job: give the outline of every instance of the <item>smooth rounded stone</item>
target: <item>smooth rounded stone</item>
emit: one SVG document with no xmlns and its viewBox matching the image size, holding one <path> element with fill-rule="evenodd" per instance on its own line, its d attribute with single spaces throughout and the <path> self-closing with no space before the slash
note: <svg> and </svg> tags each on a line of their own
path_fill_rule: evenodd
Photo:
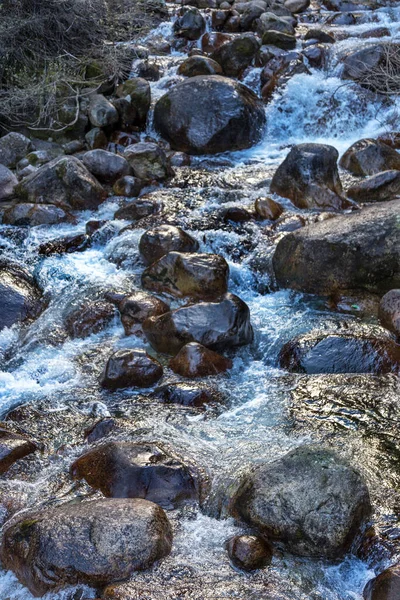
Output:
<svg viewBox="0 0 400 600">
<path fill-rule="evenodd" d="M 281 216 L 284 210 L 281 204 L 268 197 L 263 197 L 257 199 L 255 203 L 255 212 L 260 218 L 275 221 Z"/>
<path fill-rule="evenodd" d="M 202 302 L 179 308 L 158 317 L 152 317 L 143 322 L 143 330 L 147 339 L 156 351 L 167 354 L 176 355 L 185 344 L 195 341 L 217 351 L 222 351 L 228 348 L 245 345 L 251 343 L 253 339 L 253 331 L 250 321 L 250 312 L 248 306 L 238 297 L 229 293 L 217 302 Z"/>
<path fill-rule="evenodd" d="M 400 195 L 400 171 L 394 170 L 388 170 L 374 175 L 351 186 L 347 191 L 348 197 L 358 202 L 377 202 L 391 200 Z"/>
<path fill-rule="evenodd" d="M 82 252 L 91 246 L 91 238 L 86 234 L 79 234 L 72 236 L 68 236 L 41 244 L 38 248 L 38 254 L 44 256 L 50 256 L 54 254 L 62 254 L 67 253 Z"/>
<path fill-rule="evenodd" d="M 0 266 L 0 331 L 6 327 L 10 327 L 16 323 L 37 317 L 40 313 L 43 307 L 42 296 L 41 290 L 34 281 L 24 270 L 19 267 L 2 263 Z"/>
<path fill-rule="evenodd" d="M 231 512 L 273 540 L 281 541 L 289 551 L 302 556 L 318 557 L 332 559 L 341 557 L 349 551 L 356 536 L 371 513 L 371 508 L 368 490 L 360 474 L 343 459 L 330 450 L 311 445 L 298 448 L 270 463 L 259 464 L 249 469 L 243 477 L 238 490 L 231 501 Z"/>
<path fill-rule="evenodd" d="M 174 87 L 159 100 L 155 106 L 154 121 L 156 129 L 171 145 L 172 149 L 192 154 L 210 154 L 248 148 L 261 138 L 266 119 L 263 103 L 249 88 L 235 81 L 216 75 L 191 77 Z"/>
<path fill-rule="evenodd" d="M 381 299 L 379 307 L 379 318 L 383 326 L 392 331 L 398 336 L 400 336 L 400 289 L 393 289 L 386 293 Z"/>
<path fill-rule="evenodd" d="M 191 56 L 183 62 L 180 66 L 178 70 L 178 74 L 184 76 L 189 77 L 193 77 L 203 75 L 220 75 L 223 73 L 222 68 L 216 61 L 208 57 L 202 56 Z"/>
<path fill-rule="evenodd" d="M 115 182 L 113 186 L 113 193 L 118 196 L 129 197 L 137 197 L 143 187 L 142 181 L 136 177 L 128 175 L 122 177 Z"/>
<path fill-rule="evenodd" d="M 201 47 L 202 51 L 208 54 L 212 53 L 223 44 L 233 39 L 233 36 L 231 34 L 219 32 L 207 32 L 202 36 L 201 41 Z"/>
<path fill-rule="evenodd" d="M 146 388 L 151 387 L 159 381 L 163 375 L 163 369 L 160 363 L 155 359 L 147 354 L 144 350 L 138 349 L 122 349 L 113 353 L 108 360 L 103 374 L 101 383 L 102 387 L 110 390 L 114 390 L 134 387 L 141 388 Z"/>
<path fill-rule="evenodd" d="M 170 360 L 169 365 L 173 372 L 187 378 L 192 378 L 214 376 L 223 373 L 232 368 L 232 361 L 209 349 L 196 342 L 192 342 L 185 345 L 174 358 Z"/>
<path fill-rule="evenodd" d="M 398 564 L 385 570 L 376 577 L 369 581 L 364 589 L 363 596 L 363 600 L 398 600 L 400 597 L 400 568 Z"/>
<path fill-rule="evenodd" d="M 400 155 L 394 149 L 380 141 L 371 139 L 363 139 L 358 141 L 354 144 L 344 153 L 339 162 L 340 166 L 354 175 L 363 176 L 368 176 L 377 174 L 383 171 L 392 170 L 400 170 Z"/>
<path fill-rule="evenodd" d="M 5 200 L 10 198 L 14 195 L 14 191 L 17 184 L 18 184 L 18 178 L 14 175 L 12 171 L 5 166 L 0 163 L 0 201 Z"/>
<path fill-rule="evenodd" d="M 340 215 L 328 220 L 316 223 L 287 235 L 278 243 L 273 259 L 273 266 L 278 285 L 310 293 L 327 294 L 349 291 L 365 290 L 382 294 L 392 288 L 400 287 L 400 230 L 398 226 L 398 220 L 400 212 L 400 201 L 396 201 L 374 204 L 348 215 Z"/>
<path fill-rule="evenodd" d="M 253 535 L 237 535 L 228 540 L 227 545 L 228 554 L 230 559 L 235 566 L 246 571 L 251 571 L 263 568 L 271 564 L 273 553 L 272 545 L 262 537 Z"/>
<path fill-rule="evenodd" d="M 169 311 L 169 307 L 166 303 L 149 293 L 142 291 L 138 291 L 124 297 L 117 302 L 118 309 L 121 315 L 121 319 L 124 329 L 126 335 L 138 335 L 142 334 L 142 324 L 147 318 L 159 316 Z"/>
<path fill-rule="evenodd" d="M 303 12 L 309 8 L 310 4 L 310 0 L 285 0 L 284 4 L 285 8 L 289 9 L 291 13 L 295 14 Z"/>
<path fill-rule="evenodd" d="M 178 16 L 173 26 L 174 34 L 177 36 L 191 41 L 198 40 L 201 36 L 205 29 L 206 25 L 204 18 L 201 13 L 196 7 L 191 6 L 181 8 L 178 13 Z"/>
<path fill-rule="evenodd" d="M 281 32 L 291 36 L 295 35 L 295 31 L 293 23 L 293 18 L 281 17 L 271 12 L 264 12 L 260 17 L 257 22 L 257 31 L 259 35 L 263 38 L 264 34 L 269 31 Z"/>
<path fill-rule="evenodd" d="M 88 116 L 92 126 L 102 128 L 113 126 L 119 121 L 119 115 L 117 110 L 112 103 L 100 94 L 93 94 L 90 98 L 88 109 Z"/>
<path fill-rule="evenodd" d="M 384 330 L 367 329 L 358 331 L 335 331 L 329 332 L 317 330 L 299 336 L 286 343 L 281 350 L 279 356 L 279 362 L 281 367 L 293 372 L 310 374 L 331 373 L 370 373 L 379 375 L 400 370 L 400 347 L 392 336 Z"/>
<path fill-rule="evenodd" d="M 196 252 L 199 248 L 199 243 L 190 235 L 181 228 L 169 225 L 162 225 L 148 230 L 141 236 L 139 244 L 139 251 L 145 264 L 149 265 L 158 260 L 166 254 L 173 251 L 182 253 L 186 252 L 191 253 Z"/>
<path fill-rule="evenodd" d="M 226 209 L 223 209 L 222 214 L 224 221 L 229 222 L 238 223 L 242 223 L 251 221 L 255 217 L 250 211 L 243 207 L 233 206 L 235 207 L 230 207 Z"/>
<path fill-rule="evenodd" d="M 141 142 L 127 147 L 125 151 L 125 157 L 129 164 L 132 168 L 136 177 L 144 181 L 149 182 L 154 180 L 159 181 L 163 180 L 172 174 L 165 151 L 157 144 L 150 142 Z"/>
<path fill-rule="evenodd" d="M 48 592 L 56 591 L 68 585 L 85 584 L 93 586 L 103 586 L 128 577 L 135 571 L 149 568 L 152 564 L 170 553 L 172 542 L 172 530 L 168 519 L 162 508 L 153 503 L 140 499 L 102 499 L 88 502 L 66 504 L 27 515 L 5 527 L 1 549 L 1 559 L 5 568 L 14 572 L 20 582 L 28 588 L 33 595 L 41 596 Z"/>
<path fill-rule="evenodd" d="M 114 318 L 116 313 L 115 306 L 109 302 L 102 300 L 94 300 L 81 303 L 77 306 L 69 306 L 67 313 L 63 319 L 65 328 L 71 338 L 84 338 L 90 335 L 98 333 L 110 324 Z"/>
<path fill-rule="evenodd" d="M 107 137 L 103 130 L 97 127 L 90 129 L 90 131 L 86 133 L 85 138 L 86 143 L 90 150 L 98 149 L 106 149 L 108 142 Z"/>
<path fill-rule="evenodd" d="M 33 453 L 38 450 L 38 445 L 32 440 L 29 437 L 15 433 L 7 429 L 2 424 L 0 427 L 0 474 L 6 473 L 11 466 L 17 461 Z"/>
<path fill-rule="evenodd" d="M 7 225 L 22 226 L 26 226 L 30 227 L 44 225 L 51 225 L 66 222 L 74 222 L 73 216 L 61 208 L 54 205 L 44 205 L 28 203 L 19 203 L 11 206 L 3 212 L 2 223 Z"/>
<path fill-rule="evenodd" d="M 293 50 L 296 46 L 296 39 L 294 35 L 290 35 L 286 33 L 272 30 L 267 30 L 263 35 L 262 40 L 262 44 L 267 45 L 271 45 L 276 46 L 284 50 Z"/>
<path fill-rule="evenodd" d="M 91 150 L 85 153 L 82 158 L 82 162 L 95 177 L 101 181 L 108 182 L 113 182 L 123 176 L 132 174 L 130 166 L 125 158 L 114 153 L 99 149 Z"/>
<path fill-rule="evenodd" d="M 106 192 L 81 161 L 72 156 L 64 156 L 46 164 L 30 175 L 18 184 L 15 189 L 16 194 L 22 201 L 30 203 L 52 204 L 61 204 L 76 210 L 96 209 L 106 198 Z"/>
<path fill-rule="evenodd" d="M 166 510 L 175 508 L 190 500 L 196 500 L 198 496 L 195 482 L 189 469 L 181 461 L 164 451 L 154 444 L 138 444 L 130 442 L 107 442 L 90 450 L 78 458 L 71 466 L 71 475 L 76 479 L 84 479 L 93 488 L 102 492 L 106 497 L 121 498 L 141 498 L 154 502 Z"/>
<path fill-rule="evenodd" d="M 254 58 L 260 47 L 260 43 L 254 34 L 249 34 L 245 33 L 234 37 L 231 41 L 228 41 L 213 52 L 211 58 L 221 65 L 224 74 L 229 77 L 240 77 L 246 68 L 250 66 Z"/>
<path fill-rule="evenodd" d="M 149 197 L 151 196 L 144 195 L 118 209 L 114 215 L 114 219 L 118 219 L 127 220 L 135 222 L 141 219 L 161 212 L 162 208 L 162 205 L 159 200 Z"/>
<path fill-rule="evenodd" d="M 336 210 L 340 210 L 349 206 L 349 202 L 344 197 L 337 166 L 338 152 L 333 146 L 309 143 L 297 145 L 292 148 L 288 155 L 278 168 L 273 177 L 270 188 L 271 192 L 290 199 L 297 208 L 330 208 Z"/>
<path fill-rule="evenodd" d="M 132 118 L 132 125 L 145 126 L 151 103 L 151 88 L 149 82 L 145 79 L 139 77 L 135 77 L 126 81 L 119 86 L 116 91 L 117 96 L 128 100 L 133 111 Z"/>
<path fill-rule="evenodd" d="M 206 405 L 222 402 L 222 394 L 215 389 L 204 384 L 187 382 L 185 381 L 166 384 L 158 387 L 151 393 L 150 398 L 165 404 L 176 404 L 184 406 L 203 408 Z"/>
<path fill-rule="evenodd" d="M 145 289 L 158 293 L 165 293 L 178 298 L 187 297 L 194 299 L 205 299 L 212 300 L 224 295 L 228 291 L 229 267 L 225 259 L 219 255 L 213 254 L 169 252 L 144 270 L 142 277 L 142 284 Z"/>
<path fill-rule="evenodd" d="M 15 132 L 11 132 L 0 138 L 0 164 L 10 168 L 14 168 L 20 160 L 26 156 L 31 151 L 35 149 L 30 139 L 20 133 Z"/>
<path fill-rule="evenodd" d="M 305 40 L 316 40 L 318 43 L 329 44 L 335 43 L 335 39 L 334 36 L 321 29 L 315 28 L 310 28 L 307 32 L 304 37 Z"/>
</svg>

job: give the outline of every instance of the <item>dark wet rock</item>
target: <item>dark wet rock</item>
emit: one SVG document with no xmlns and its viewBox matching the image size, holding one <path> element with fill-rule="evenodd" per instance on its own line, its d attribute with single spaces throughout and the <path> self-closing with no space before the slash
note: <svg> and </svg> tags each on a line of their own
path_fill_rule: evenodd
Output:
<svg viewBox="0 0 400 600">
<path fill-rule="evenodd" d="M 84 252 L 89 246 L 90 248 L 91 240 L 87 234 L 80 234 L 73 236 L 68 236 L 59 239 L 46 242 L 42 244 L 38 247 L 38 254 L 44 256 L 50 256 L 54 254 L 59 254 L 79 252 Z"/>
<path fill-rule="evenodd" d="M 71 214 L 67 212 L 60 207 L 53 205 L 45 205 L 29 203 L 18 203 L 11 206 L 4 211 L 2 218 L 2 224 L 26 227 L 57 224 L 64 222 L 69 222 L 73 223 L 74 219 Z"/>
<path fill-rule="evenodd" d="M 85 139 L 87 146 L 91 149 L 106 149 L 108 142 L 107 137 L 103 130 L 97 127 L 88 130 L 90 131 L 85 135 Z"/>
<path fill-rule="evenodd" d="M 190 166 L 191 164 L 191 157 L 187 154 L 183 152 L 171 152 L 169 156 L 170 159 L 170 163 L 172 167 L 181 167 Z"/>
<path fill-rule="evenodd" d="M 205 29 L 205 21 L 200 11 L 192 6 L 190 7 L 184 7 L 178 12 L 178 17 L 174 23 L 173 29 L 176 36 L 192 41 L 200 38 Z"/>
<path fill-rule="evenodd" d="M 81 303 L 77 306 L 69 306 L 67 313 L 64 318 L 64 325 L 67 332 L 71 338 L 84 338 L 88 336 L 99 332 L 109 325 L 115 317 L 116 311 L 114 305 L 104 300 L 94 300 Z"/>
<path fill-rule="evenodd" d="M 260 139 L 265 123 L 265 114 L 263 104 L 250 89 L 236 82 L 220 76 L 213 75 L 190 78 L 174 87 L 157 102 L 154 115 L 156 129 L 171 145 L 173 149 L 193 154 L 207 154 L 247 148 Z"/>
<path fill-rule="evenodd" d="M 222 214 L 224 221 L 228 222 L 239 223 L 243 223 L 251 221 L 255 217 L 250 211 L 243 207 L 234 206 L 223 210 Z"/>
<path fill-rule="evenodd" d="M 135 71 L 138 77 L 145 80 L 154 82 L 160 79 L 162 74 L 160 67 L 155 61 L 147 60 L 143 60 L 135 65 Z"/>
<path fill-rule="evenodd" d="M 156 503 L 165 509 L 172 509 L 189 500 L 195 500 L 198 495 L 195 482 L 189 469 L 179 460 L 153 444 L 139 444 L 128 442 L 108 442 L 88 451 L 76 460 L 71 467 L 71 474 L 76 479 L 85 479 L 90 486 L 102 492 L 106 497 L 121 498 L 142 498 Z"/>
<path fill-rule="evenodd" d="M 118 196 L 131 197 L 137 197 L 143 187 L 142 181 L 136 177 L 131 176 L 127 175 L 119 179 L 114 183 L 113 190 L 114 194 Z"/>
<path fill-rule="evenodd" d="M 151 90 L 149 82 L 144 79 L 139 77 L 135 77 L 126 81 L 117 88 L 116 93 L 119 98 L 127 99 L 131 110 L 131 125 L 145 126 L 151 103 Z"/>
<path fill-rule="evenodd" d="M 307 223 L 306 219 L 302 215 L 298 214 L 291 214 L 289 213 L 282 216 L 271 225 L 271 229 L 275 234 L 279 234 L 284 233 L 296 231 L 304 227 Z"/>
<path fill-rule="evenodd" d="M 185 344 L 195 341 L 205 346 L 218 351 L 237 346 L 249 344 L 253 338 L 253 332 L 250 322 L 250 312 L 248 306 L 239 298 L 232 294 L 226 294 L 220 301 L 212 302 L 203 302 L 182 307 L 158 317 L 153 317 L 146 320 L 143 325 L 144 332 L 151 345 L 159 352 L 176 355 Z"/>
<path fill-rule="evenodd" d="M 221 66 L 214 60 L 208 57 L 202 56 L 191 56 L 183 62 L 180 66 L 178 70 L 178 74 L 183 76 L 190 77 L 198 76 L 203 75 L 221 75 L 223 71 Z"/>
<path fill-rule="evenodd" d="M 270 220 L 275 221 L 281 216 L 284 210 L 281 204 L 268 197 L 261 197 L 256 200 L 255 205 L 255 210 L 257 215 L 262 219 L 266 219 Z"/>
<path fill-rule="evenodd" d="M 170 368 L 176 373 L 187 378 L 192 378 L 214 376 L 223 373 L 232 368 L 232 361 L 209 349 L 196 342 L 192 342 L 185 345 L 169 363 Z"/>
<path fill-rule="evenodd" d="M 101 94 L 93 94 L 90 98 L 88 109 L 88 117 L 93 127 L 98 127 L 100 128 L 109 127 L 117 124 L 119 120 L 118 112 L 114 105 Z"/>
<path fill-rule="evenodd" d="M 281 350 L 279 357 L 280 366 L 292 372 L 312 374 L 327 373 L 370 373 L 378 375 L 398 371 L 400 367 L 400 348 L 391 334 L 378 328 L 366 327 L 359 329 L 341 330 L 328 332 L 317 330 L 301 335 L 286 343 Z"/>
<path fill-rule="evenodd" d="M 297 13 L 304 12 L 310 5 L 310 0 L 285 0 L 284 4 L 285 8 L 289 9 L 292 13 L 296 14 Z"/>
<path fill-rule="evenodd" d="M 276 46 L 284 50 L 293 50 L 296 46 L 296 37 L 283 32 L 271 30 L 267 30 L 263 35 L 262 40 L 262 44 Z"/>
<path fill-rule="evenodd" d="M 304 556 L 339 558 L 349 551 L 355 537 L 371 512 L 371 508 L 368 490 L 360 474 L 343 459 L 331 451 L 315 446 L 303 446 L 270 463 L 259 464 L 248 471 L 231 503 L 231 513 L 239 516 L 273 540 L 281 541 L 289 551 Z"/>
<path fill-rule="evenodd" d="M 2 263 L 0 266 L 0 330 L 6 327 L 10 327 L 16 323 L 37 317 L 40 313 L 43 307 L 42 294 L 40 289 L 33 279 L 24 270 L 19 267 Z"/>
<path fill-rule="evenodd" d="M 215 389 L 204 384 L 187 382 L 177 382 L 162 385 L 156 388 L 149 397 L 165 404 L 176 404 L 186 406 L 201 407 L 212 404 L 222 402 L 222 394 Z"/>
<path fill-rule="evenodd" d="M 376 577 L 368 582 L 364 590 L 363 595 L 364 600 L 397 600 L 400 596 L 400 568 L 398 564 L 385 570 Z"/>
<path fill-rule="evenodd" d="M 163 369 L 159 362 L 147 354 L 144 350 L 138 349 L 122 349 L 113 353 L 108 360 L 101 382 L 102 387 L 111 390 L 134 387 L 143 388 L 151 387 L 159 381 L 163 375 Z"/>
<path fill-rule="evenodd" d="M 250 66 L 260 46 L 259 42 L 255 35 L 251 34 L 242 34 L 237 36 L 232 40 L 225 43 L 218 48 L 212 53 L 211 58 L 215 61 L 220 64 L 225 75 L 231 77 L 240 77 L 246 68 Z"/>
<path fill-rule="evenodd" d="M 203 52 L 210 54 L 213 52 L 223 44 L 233 39 L 233 36 L 231 34 L 218 32 L 207 32 L 202 36 L 201 41 L 201 47 Z"/>
<path fill-rule="evenodd" d="M 142 258 L 145 264 L 151 264 L 159 259 L 166 254 L 172 251 L 183 253 L 188 252 L 196 252 L 199 247 L 197 240 L 180 228 L 168 225 L 162 225 L 146 231 L 142 236 L 139 243 L 139 250 Z"/>
<path fill-rule="evenodd" d="M 388 292 L 382 297 L 379 308 L 379 317 L 383 326 L 392 331 L 398 336 L 400 337 L 400 289 L 393 289 Z"/>
<path fill-rule="evenodd" d="M 335 43 L 335 39 L 334 36 L 323 30 L 316 28 L 310 28 L 304 37 L 305 40 L 315 40 L 320 43 L 324 44 L 328 44 Z"/>
<path fill-rule="evenodd" d="M 246 571 L 251 571 L 263 568 L 267 566 L 271 563 L 273 554 L 273 549 L 271 544 L 263 538 L 259 536 L 249 535 L 242 535 L 231 538 L 227 543 L 227 549 L 229 557 L 235 566 Z"/>
<path fill-rule="evenodd" d="M 400 209 L 400 200 L 371 205 L 349 215 L 340 215 L 328 220 L 307 226 L 301 230 L 287 235 L 278 244 L 273 259 L 273 265 L 278 284 L 282 287 L 289 287 L 303 291 L 320 294 L 329 294 L 336 292 L 354 290 L 365 290 L 381 294 L 400 285 L 400 231 L 398 225 L 398 217 Z"/>
<path fill-rule="evenodd" d="M 392 170 L 400 170 L 400 155 L 392 148 L 377 140 L 369 139 L 364 139 L 358 141 L 349 148 L 342 156 L 339 163 L 342 168 L 348 170 L 354 175 L 365 176 L 374 175 L 383 171 Z"/>
<path fill-rule="evenodd" d="M 313 45 L 306 47 L 302 52 L 303 55 L 307 60 L 311 67 L 316 68 L 323 68 L 326 63 L 328 54 L 327 47 L 321 44 L 313 44 Z"/>
<path fill-rule="evenodd" d="M 224 258 L 219 255 L 213 254 L 191 253 L 169 252 L 144 270 L 142 277 L 142 284 L 144 288 L 157 293 L 166 293 L 178 298 L 185 297 L 196 299 L 216 299 L 228 291 L 229 267 Z"/>
<path fill-rule="evenodd" d="M 138 335 L 142 334 L 142 324 L 147 318 L 159 316 L 169 311 L 169 307 L 166 303 L 149 293 L 142 291 L 137 291 L 124 297 L 116 303 L 121 315 L 121 319 L 124 329 L 126 335 Z"/>
<path fill-rule="evenodd" d="M 143 181 L 160 181 L 165 179 L 172 174 L 172 172 L 166 155 L 163 149 L 157 144 L 150 142 L 140 142 L 140 143 L 128 146 L 125 151 L 125 157 L 129 164 L 132 168 L 135 176 Z"/>
<path fill-rule="evenodd" d="M 144 195 L 118 209 L 113 217 L 116 219 L 120 219 L 132 221 L 134 222 L 144 218 L 161 212 L 162 208 L 162 204 L 156 199 L 152 198 L 150 194 L 148 195 Z"/>
<path fill-rule="evenodd" d="M 0 164 L 0 201 L 9 199 L 9 198 L 13 197 L 15 188 L 18 184 L 18 180 L 11 170 L 4 165 Z"/>
<path fill-rule="evenodd" d="M 374 175 L 351 186 L 347 191 L 347 196 L 358 202 L 375 202 L 391 200 L 400 195 L 400 171 L 394 170 L 388 170 Z"/>
<path fill-rule="evenodd" d="M 288 35 L 293 36 L 295 32 L 294 25 L 294 19 L 291 17 L 281 17 L 275 13 L 269 12 L 264 12 L 260 17 L 257 22 L 257 31 L 259 35 L 263 38 L 264 34 L 269 31 L 280 32 Z"/>
<path fill-rule="evenodd" d="M 22 201 L 30 203 L 59 204 L 78 210 L 96 209 L 106 196 L 105 191 L 99 183 L 90 173 L 81 161 L 72 156 L 64 156 L 46 164 L 19 183 L 15 190 L 17 195 Z"/>
<path fill-rule="evenodd" d="M 0 474 L 4 474 L 15 462 L 33 453 L 38 450 L 38 445 L 32 440 L 29 437 L 15 433 L 7 429 L 2 425 L 0 428 Z"/>
<path fill-rule="evenodd" d="M 28 153 L 34 149 L 34 147 L 30 139 L 19 133 L 15 132 L 11 132 L 0 138 L 0 164 L 13 169 L 21 159 L 25 157 Z"/>
<path fill-rule="evenodd" d="M 113 432 L 118 428 L 117 421 L 110 417 L 106 417 L 101 419 L 91 426 L 85 430 L 84 435 L 87 442 L 91 444 L 100 440 L 108 436 L 112 432 Z"/>
<path fill-rule="evenodd" d="M 130 576 L 134 571 L 148 568 L 157 560 L 169 554 L 172 542 L 171 526 L 163 510 L 155 504 L 142 499 L 104 499 L 96 501 L 66 504 L 34 513 L 8 525 L 4 532 L 1 550 L 1 558 L 5 568 L 14 572 L 18 578 L 34 595 L 39 596 L 72 584 L 84 583 L 94 586 L 102 586 Z"/>
<path fill-rule="evenodd" d="M 337 166 L 338 152 L 334 147 L 320 144 L 301 144 L 293 147 L 286 158 L 275 173 L 270 186 L 271 191 L 289 199 L 299 208 L 331 208 L 337 210 L 343 209 L 350 204 L 344 198 Z"/>
<path fill-rule="evenodd" d="M 101 149 L 96 149 L 85 153 L 82 158 L 82 162 L 95 177 L 101 181 L 108 182 L 113 182 L 119 178 L 126 175 L 130 175 L 131 169 L 127 161 L 124 157 L 118 155 Z"/>
</svg>

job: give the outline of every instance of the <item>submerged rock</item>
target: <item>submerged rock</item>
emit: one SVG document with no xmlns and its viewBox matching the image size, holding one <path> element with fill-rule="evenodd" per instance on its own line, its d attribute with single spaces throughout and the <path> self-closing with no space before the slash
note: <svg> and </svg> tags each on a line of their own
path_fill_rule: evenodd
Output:
<svg viewBox="0 0 400 600">
<path fill-rule="evenodd" d="M 38 445 L 26 436 L 14 433 L 2 426 L 0 428 L 0 474 L 4 474 L 14 463 L 20 459 L 33 453 L 38 449 Z"/>
<path fill-rule="evenodd" d="M 170 368 L 176 373 L 184 377 L 190 378 L 214 376 L 226 371 L 232 367 L 232 361 L 209 349 L 196 342 L 192 342 L 185 345 L 169 363 Z"/>
<path fill-rule="evenodd" d="M 139 244 L 139 250 L 142 258 L 145 264 L 151 264 L 158 260 L 163 256 L 173 251 L 182 253 L 187 252 L 191 253 L 196 252 L 199 248 L 199 243 L 194 238 L 179 227 L 168 225 L 163 225 L 147 230 L 141 237 Z"/>
<path fill-rule="evenodd" d="M 162 403 L 169 404 L 177 404 L 185 406 L 202 407 L 206 404 L 220 403 L 222 399 L 222 394 L 215 389 L 204 384 L 187 382 L 177 382 L 162 385 L 154 390 L 150 397 Z"/>
<path fill-rule="evenodd" d="M 84 338 L 88 336 L 99 332 L 112 322 L 116 312 L 114 305 L 104 300 L 93 300 L 84 302 L 76 306 L 69 306 L 66 314 L 64 318 L 64 325 L 67 332 L 71 338 Z"/>
<path fill-rule="evenodd" d="M 66 504 L 27 515 L 4 528 L 1 550 L 1 559 L 5 568 L 14 572 L 20 581 L 37 597 L 67 586 L 83 583 L 93 586 L 103 586 L 130 576 L 135 571 L 149 568 L 153 563 L 169 554 L 172 542 L 171 526 L 164 511 L 154 503 L 139 499 L 106 499 L 87 502 Z"/>
<path fill-rule="evenodd" d="M 121 498 L 142 498 L 156 503 L 165 509 L 175 508 L 187 501 L 197 499 L 198 495 L 195 482 L 188 468 L 181 462 L 153 444 L 137 444 L 129 442 L 108 442 L 88 451 L 76 460 L 71 467 L 71 474 L 76 479 L 85 479 L 90 486 L 101 491 L 106 497 Z"/>
<path fill-rule="evenodd" d="M 400 169 L 400 154 L 395 150 L 386 144 L 378 140 L 368 139 L 362 139 L 353 144 L 342 156 L 339 163 L 342 168 L 350 171 L 353 175 L 366 176 L 374 175 L 383 171 Z"/>
<path fill-rule="evenodd" d="M 134 387 L 145 388 L 153 386 L 163 375 L 163 371 L 162 367 L 158 361 L 147 354 L 144 350 L 138 349 L 123 349 L 115 352 L 109 358 L 101 381 L 102 387 L 111 390 Z"/>
<path fill-rule="evenodd" d="M 245 475 L 238 491 L 232 500 L 231 509 L 232 514 L 242 517 L 246 522 L 274 540 L 282 542 L 290 552 L 304 556 L 331 558 L 339 558 L 349 551 L 356 535 L 371 513 L 371 508 L 368 490 L 360 474 L 332 451 L 314 446 L 303 446 L 292 451 L 275 461 L 255 466 Z"/>
<path fill-rule="evenodd" d="M 266 121 L 263 103 L 250 89 L 241 84 L 217 75 L 192 77 L 175 86 L 158 101 L 155 108 L 154 121 L 156 129 L 171 145 L 173 149 L 191 154 L 207 154 L 248 148 L 260 139 Z"/>
<path fill-rule="evenodd" d="M 35 282 L 24 270 L 12 265 L 5 265 L 0 263 L 0 330 L 6 327 L 10 327 L 16 323 L 37 317 L 40 313 L 43 307 L 42 294 L 40 289 Z"/>
<path fill-rule="evenodd" d="M 273 552 L 272 545 L 263 538 L 259 536 L 249 535 L 242 535 L 231 538 L 227 543 L 227 548 L 230 559 L 235 566 L 246 571 L 251 571 L 263 568 L 267 566 L 271 563 Z"/>
</svg>

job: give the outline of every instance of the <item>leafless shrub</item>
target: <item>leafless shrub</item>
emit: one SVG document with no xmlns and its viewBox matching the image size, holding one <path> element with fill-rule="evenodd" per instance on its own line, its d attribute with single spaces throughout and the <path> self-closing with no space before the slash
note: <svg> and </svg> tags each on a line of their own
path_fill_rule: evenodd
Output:
<svg viewBox="0 0 400 600">
<path fill-rule="evenodd" d="M 371 67 L 364 66 L 360 71 L 360 75 L 357 79 L 358 83 L 372 91 L 385 96 L 396 96 L 400 94 L 400 44 L 390 43 L 380 45 L 380 59 L 378 63 Z"/>
</svg>

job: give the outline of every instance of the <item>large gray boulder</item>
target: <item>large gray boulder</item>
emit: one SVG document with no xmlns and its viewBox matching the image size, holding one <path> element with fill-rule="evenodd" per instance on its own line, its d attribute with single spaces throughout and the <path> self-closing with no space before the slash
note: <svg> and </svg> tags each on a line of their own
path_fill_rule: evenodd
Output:
<svg viewBox="0 0 400 600">
<path fill-rule="evenodd" d="M 343 556 L 350 548 L 355 537 L 370 514 L 371 508 L 368 490 L 360 474 L 332 451 L 315 446 L 303 446 L 270 463 L 261 464 L 252 468 L 245 476 L 231 504 L 231 512 L 272 539 L 282 542 L 290 552 L 304 556 L 335 558 Z"/>
<path fill-rule="evenodd" d="M 5 166 L 0 163 L 0 201 L 5 200 L 13 196 L 15 188 L 19 182 L 16 177 L 12 172 L 12 171 Z"/>
<path fill-rule="evenodd" d="M 287 235 L 278 243 L 273 259 L 273 266 L 279 286 L 317 294 L 328 294 L 340 292 L 364 290 L 381 294 L 393 288 L 400 287 L 400 199 L 388 202 L 369 206 L 351 214 L 341 215 L 303 228 Z"/>
<path fill-rule="evenodd" d="M 30 139 L 19 133 L 15 132 L 11 132 L 0 138 L 0 164 L 13 169 L 21 159 L 25 157 L 28 153 L 34 149 L 34 147 Z"/>
<path fill-rule="evenodd" d="M 266 119 L 264 105 L 254 92 L 242 84 L 217 75 L 193 77 L 175 86 L 162 97 L 155 106 L 154 121 L 156 129 L 171 145 L 173 149 L 191 154 L 210 154 L 247 148 L 260 140 Z"/>
</svg>

